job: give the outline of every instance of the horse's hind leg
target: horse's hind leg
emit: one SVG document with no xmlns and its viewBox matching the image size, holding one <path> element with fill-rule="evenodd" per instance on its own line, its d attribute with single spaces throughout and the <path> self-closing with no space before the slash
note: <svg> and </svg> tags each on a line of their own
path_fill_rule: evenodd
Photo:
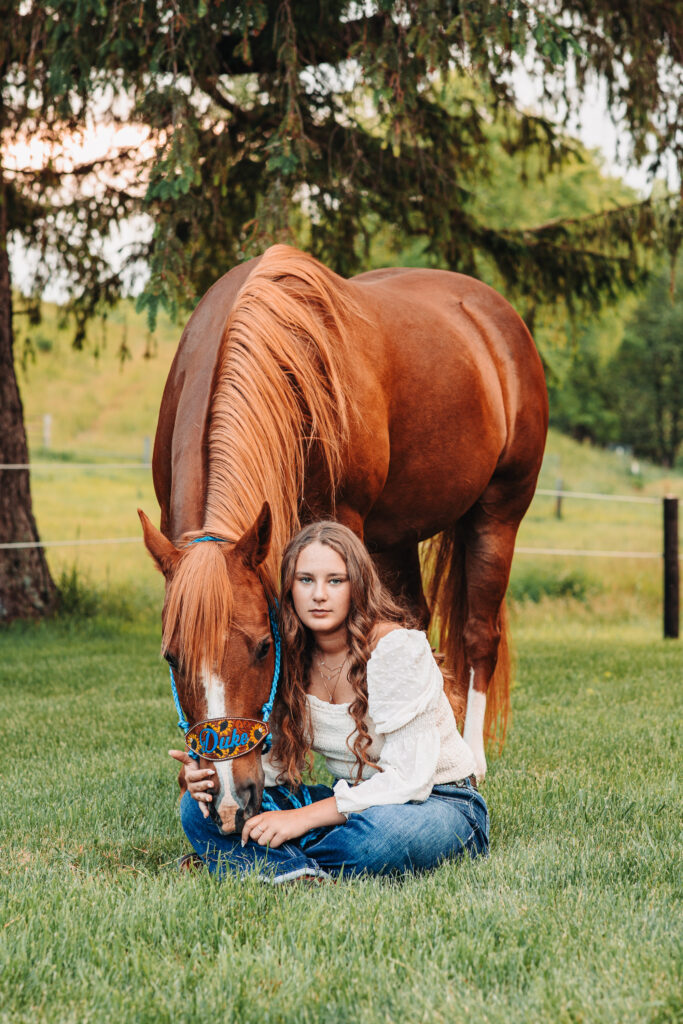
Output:
<svg viewBox="0 0 683 1024">
<path fill-rule="evenodd" d="M 483 778 L 487 770 L 484 748 L 484 722 L 488 698 L 489 702 L 489 721 L 499 713 L 503 735 L 507 718 L 509 685 L 509 666 L 505 649 L 505 663 L 497 667 L 502 630 L 503 603 L 508 581 L 518 527 L 533 492 L 532 488 L 527 501 L 523 488 L 518 485 L 513 496 L 505 493 L 502 486 L 493 481 L 463 521 L 465 580 L 467 608 L 463 633 L 465 663 L 469 676 L 467 707 L 463 736 L 475 755 L 477 778 Z"/>
</svg>

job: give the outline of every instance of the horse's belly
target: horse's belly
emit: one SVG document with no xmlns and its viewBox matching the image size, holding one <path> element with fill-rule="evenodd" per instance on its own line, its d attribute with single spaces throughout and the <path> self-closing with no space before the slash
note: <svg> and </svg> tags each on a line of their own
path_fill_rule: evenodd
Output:
<svg viewBox="0 0 683 1024">
<path fill-rule="evenodd" d="M 364 533 L 366 542 L 371 549 L 379 550 L 423 540 L 439 532 L 462 517 L 485 490 L 495 470 L 496 458 L 491 452 L 486 459 L 479 458 L 476 466 L 454 454 L 451 460 L 447 449 L 440 452 L 441 459 L 425 458 L 413 467 L 406 466 L 401 473 L 390 473 L 383 491 L 366 517 Z"/>
</svg>

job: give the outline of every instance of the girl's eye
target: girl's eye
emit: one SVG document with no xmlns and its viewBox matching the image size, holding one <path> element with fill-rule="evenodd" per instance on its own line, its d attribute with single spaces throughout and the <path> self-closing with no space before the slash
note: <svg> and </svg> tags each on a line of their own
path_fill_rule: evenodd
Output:
<svg viewBox="0 0 683 1024">
<path fill-rule="evenodd" d="M 263 661 L 269 652 L 271 641 L 269 637 L 260 641 L 257 645 L 255 651 L 255 657 L 257 661 Z"/>
<path fill-rule="evenodd" d="M 312 580 L 310 576 L 302 576 L 300 577 L 299 578 L 299 582 L 302 583 L 307 583 L 305 584 L 312 582 Z"/>
</svg>

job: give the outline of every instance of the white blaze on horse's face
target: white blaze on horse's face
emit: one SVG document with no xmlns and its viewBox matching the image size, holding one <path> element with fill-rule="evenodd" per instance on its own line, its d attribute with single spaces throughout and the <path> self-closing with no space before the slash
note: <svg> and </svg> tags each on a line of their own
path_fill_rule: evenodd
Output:
<svg viewBox="0 0 683 1024">
<path fill-rule="evenodd" d="M 214 806 L 220 819 L 222 829 L 226 834 L 234 831 L 236 817 L 240 807 L 233 775 L 233 766 L 231 760 L 219 762 L 213 762 L 212 766 L 216 774 L 216 785 L 218 789 L 213 798 Z M 223 680 L 218 676 L 204 669 L 201 674 L 201 681 L 205 696 L 207 711 L 207 719 L 224 717 L 226 712 L 225 687 Z"/>
</svg>

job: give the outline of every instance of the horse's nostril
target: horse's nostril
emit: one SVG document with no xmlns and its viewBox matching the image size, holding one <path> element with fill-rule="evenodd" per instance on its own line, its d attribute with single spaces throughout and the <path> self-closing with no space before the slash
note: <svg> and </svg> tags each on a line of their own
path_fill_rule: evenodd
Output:
<svg viewBox="0 0 683 1024">
<path fill-rule="evenodd" d="M 252 813 L 256 813 L 260 810 L 262 795 L 262 788 L 255 783 L 251 783 L 249 787 L 250 791 L 249 806 L 252 810 Z"/>
<path fill-rule="evenodd" d="M 251 782 L 243 785 L 241 789 L 240 795 L 243 801 L 244 813 L 247 818 L 257 813 L 260 809 L 261 796 L 260 789 L 256 783 Z"/>
</svg>

